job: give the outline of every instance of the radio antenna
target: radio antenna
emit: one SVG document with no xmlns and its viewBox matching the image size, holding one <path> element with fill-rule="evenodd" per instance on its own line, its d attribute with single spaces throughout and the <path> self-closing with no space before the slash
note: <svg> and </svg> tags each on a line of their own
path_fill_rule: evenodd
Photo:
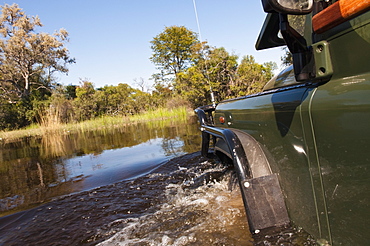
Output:
<svg viewBox="0 0 370 246">
<path fill-rule="evenodd" d="M 198 29 L 199 37 L 201 43 L 202 41 L 201 32 L 200 27 L 198 15 L 197 10 L 196 4 L 195 0 L 193 0 L 193 3 L 195 15 Z"/>
<path fill-rule="evenodd" d="M 206 77 L 208 84 L 210 88 L 211 101 L 213 106 L 215 107 L 216 105 L 215 100 L 214 93 L 211 86 L 208 74 L 207 61 L 205 56 L 204 55 L 205 60 L 206 72 Z M 198 15 L 197 11 L 196 2 L 197 1 L 193 0 L 193 3 L 195 15 L 198 29 L 199 37 L 199 39 L 202 45 L 202 39 L 200 27 Z M 203 48 L 201 52 L 203 53 Z"/>
</svg>

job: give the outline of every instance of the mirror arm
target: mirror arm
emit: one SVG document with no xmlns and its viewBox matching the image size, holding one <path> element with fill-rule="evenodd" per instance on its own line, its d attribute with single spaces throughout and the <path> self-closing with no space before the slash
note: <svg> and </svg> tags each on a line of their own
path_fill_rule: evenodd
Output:
<svg viewBox="0 0 370 246">
<path fill-rule="evenodd" d="M 280 30 L 283 37 L 291 53 L 306 52 L 308 48 L 307 47 L 307 43 L 305 39 L 294 29 L 290 26 L 287 15 L 285 14 L 279 14 L 280 18 Z"/>
<path fill-rule="evenodd" d="M 287 14 L 279 14 L 280 18 L 280 31 L 286 43 L 289 50 L 292 54 L 293 60 L 293 64 L 295 75 L 297 81 L 305 81 L 311 78 L 315 77 L 312 51 L 312 47 L 307 47 L 307 43 L 304 37 L 302 36 L 294 29 L 289 25 Z"/>
</svg>

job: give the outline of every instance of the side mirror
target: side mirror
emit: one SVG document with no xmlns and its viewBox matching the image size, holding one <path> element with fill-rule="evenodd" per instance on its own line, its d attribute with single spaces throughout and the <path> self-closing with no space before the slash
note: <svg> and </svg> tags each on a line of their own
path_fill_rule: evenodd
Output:
<svg viewBox="0 0 370 246">
<path fill-rule="evenodd" d="M 310 13 L 312 10 L 313 4 L 313 0 L 262 0 L 263 7 L 265 12 L 270 13 L 276 13 L 276 12 L 280 13 L 297 15 L 301 15 Z"/>
</svg>

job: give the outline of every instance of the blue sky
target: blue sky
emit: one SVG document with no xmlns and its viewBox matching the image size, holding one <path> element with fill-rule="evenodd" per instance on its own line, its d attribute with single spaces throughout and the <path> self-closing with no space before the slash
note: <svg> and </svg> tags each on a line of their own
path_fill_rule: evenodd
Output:
<svg viewBox="0 0 370 246">
<path fill-rule="evenodd" d="M 175 25 L 184 26 L 193 31 L 198 33 L 198 29 L 192 0 L 107 0 L 103 1 L 91 0 L 19 0 L 17 1 L 2 1 L 2 5 L 16 3 L 29 15 L 38 15 L 44 26 L 38 31 L 51 33 L 64 27 L 69 33 L 70 42 L 66 45 L 72 57 L 76 58 L 76 64 L 70 65 L 68 76 L 59 76 L 59 81 L 65 85 L 72 84 L 78 85 L 80 79 L 87 79 L 94 83 L 95 87 L 101 87 L 105 85 L 116 85 L 120 83 L 126 83 L 136 88 L 134 80 L 142 78 L 147 82 L 148 86 L 152 83 L 149 79 L 157 71 L 149 59 L 152 53 L 150 42 L 154 37 L 163 31 L 165 27 Z M 281 47 L 263 51 L 256 51 L 254 45 L 265 17 L 260 0 L 196 0 L 196 4 L 198 15 L 202 40 L 208 42 L 211 46 L 224 47 L 228 52 L 233 53 L 241 57 L 245 55 L 253 55 L 258 63 L 274 61 L 280 66 Z"/>
</svg>

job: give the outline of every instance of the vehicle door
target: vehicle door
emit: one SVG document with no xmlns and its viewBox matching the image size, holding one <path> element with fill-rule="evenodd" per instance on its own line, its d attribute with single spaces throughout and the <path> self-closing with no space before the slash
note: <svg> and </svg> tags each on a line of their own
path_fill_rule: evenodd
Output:
<svg viewBox="0 0 370 246">
<path fill-rule="evenodd" d="M 310 157 L 314 182 L 317 184 L 322 183 L 325 196 L 323 199 L 326 204 L 326 211 L 331 235 L 334 245 L 365 245 L 370 242 L 370 224 L 368 219 L 369 213 L 370 195 L 369 186 L 370 176 L 369 172 L 370 164 L 370 67 L 370 13 L 368 12 L 319 34 L 314 34 L 314 41 L 325 40 L 328 44 L 333 70 L 333 75 L 330 81 L 316 88 L 312 93 L 312 99 L 305 104 L 309 109 L 308 121 L 312 131 L 312 138 L 306 137 L 312 149 Z"/>
</svg>

